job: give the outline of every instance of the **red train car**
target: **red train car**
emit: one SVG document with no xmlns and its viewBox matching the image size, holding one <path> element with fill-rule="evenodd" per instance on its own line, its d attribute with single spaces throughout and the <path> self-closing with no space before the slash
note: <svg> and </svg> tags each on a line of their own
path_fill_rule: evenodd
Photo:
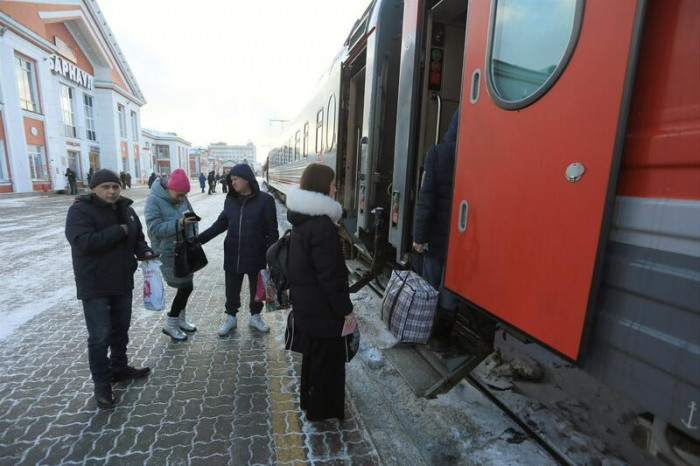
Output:
<svg viewBox="0 0 700 466">
<path fill-rule="evenodd" d="M 700 303 L 700 4 L 694 0 L 573 0 L 569 1 L 471 0 L 467 17 L 460 122 L 446 286 L 469 303 L 578 364 L 692 438 L 700 439 Z"/>
</svg>

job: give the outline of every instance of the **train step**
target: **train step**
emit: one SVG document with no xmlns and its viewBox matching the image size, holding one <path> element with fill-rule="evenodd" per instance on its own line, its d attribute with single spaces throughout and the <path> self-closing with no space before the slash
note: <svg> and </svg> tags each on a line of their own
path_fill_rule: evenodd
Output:
<svg viewBox="0 0 700 466">
<path fill-rule="evenodd" d="M 393 347 L 381 349 L 383 353 L 410 387 L 416 396 L 421 397 L 431 398 L 450 389 L 473 370 L 488 354 L 474 346 L 451 347 L 446 351 L 437 352 L 430 350 L 426 345 L 408 345 L 399 343 Z"/>
</svg>

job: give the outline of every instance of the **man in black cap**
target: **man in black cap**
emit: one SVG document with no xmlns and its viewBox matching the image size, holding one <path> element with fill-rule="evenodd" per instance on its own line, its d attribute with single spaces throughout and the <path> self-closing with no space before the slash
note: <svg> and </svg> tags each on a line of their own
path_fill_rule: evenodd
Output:
<svg viewBox="0 0 700 466">
<path fill-rule="evenodd" d="M 132 276 L 137 268 L 137 258 L 148 258 L 155 255 L 144 239 L 140 221 L 134 210 L 130 207 L 133 201 L 121 196 L 121 180 L 117 174 L 107 169 L 99 169 L 92 175 L 90 185 L 91 193 L 77 197 L 75 202 L 68 210 L 65 233 L 71 247 L 78 299 L 82 300 L 88 335 L 88 355 L 90 368 L 95 387 L 94 392 L 97 406 L 102 409 L 108 409 L 116 405 L 110 382 L 147 376 L 151 369 L 147 367 L 137 369 L 127 364 L 128 331 L 130 327 L 134 281 Z"/>
</svg>

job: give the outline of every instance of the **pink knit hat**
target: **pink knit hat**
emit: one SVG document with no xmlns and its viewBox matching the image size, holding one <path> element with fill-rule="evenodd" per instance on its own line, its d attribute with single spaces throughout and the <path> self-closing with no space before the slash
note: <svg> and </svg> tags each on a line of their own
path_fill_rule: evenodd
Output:
<svg viewBox="0 0 700 466">
<path fill-rule="evenodd" d="M 175 191 L 188 193 L 190 190 L 190 182 L 184 170 L 180 168 L 176 168 L 171 174 L 166 187 Z"/>
</svg>

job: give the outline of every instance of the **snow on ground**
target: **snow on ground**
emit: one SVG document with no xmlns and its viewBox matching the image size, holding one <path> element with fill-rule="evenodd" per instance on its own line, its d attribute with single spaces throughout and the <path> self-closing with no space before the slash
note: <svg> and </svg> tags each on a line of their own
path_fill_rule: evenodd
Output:
<svg viewBox="0 0 700 466">
<path fill-rule="evenodd" d="M 24 323 L 52 307 L 59 307 L 77 299 L 73 275 L 70 247 L 64 235 L 66 213 L 73 201 L 73 196 L 52 195 L 6 199 L 0 199 L 0 279 L 3 285 L 0 289 L 0 317 L 3 323 L 0 327 L 0 340 L 8 338 Z M 205 229 L 215 221 L 223 206 L 224 198 L 221 193 L 212 196 L 202 195 L 194 187 L 190 199 L 196 212 L 202 217 L 201 230 Z M 145 227 L 143 212 L 148 191 L 146 187 L 136 187 L 122 194 L 134 200 L 133 206 Z M 134 305 L 134 320 L 153 315 L 141 305 Z M 135 278 L 136 285 L 135 294 L 140 292 L 141 272 L 137 271 Z M 134 302 L 142 304 L 138 299 Z"/>
</svg>

